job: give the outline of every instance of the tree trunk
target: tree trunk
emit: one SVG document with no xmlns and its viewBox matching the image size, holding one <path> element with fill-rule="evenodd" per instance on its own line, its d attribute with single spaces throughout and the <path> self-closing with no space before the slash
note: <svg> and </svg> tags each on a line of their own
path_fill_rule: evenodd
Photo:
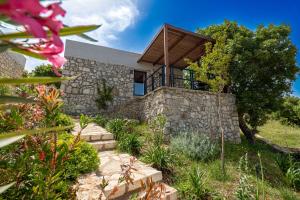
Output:
<svg viewBox="0 0 300 200">
<path fill-rule="evenodd" d="M 249 128 L 244 120 L 243 115 L 245 114 L 240 114 L 239 112 L 239 126 L 241 130 L 245 136 L 249 143 L 253 144 L 254 143 L 254 139 L 255 131 L 254 131 Z"/>
<path fill-rule="evenodd" d="M 225 152 L 224 137 L 224 130 L 222 126 L 221 115 L 221 107 L 220 92 L 219 92 L 217 96 L 218 98 L 218 117 L 219 125 L 221 132 L 221 169 L 224 176 L 225 176 L 225 160 L 224 156 Z"/>
</svg>

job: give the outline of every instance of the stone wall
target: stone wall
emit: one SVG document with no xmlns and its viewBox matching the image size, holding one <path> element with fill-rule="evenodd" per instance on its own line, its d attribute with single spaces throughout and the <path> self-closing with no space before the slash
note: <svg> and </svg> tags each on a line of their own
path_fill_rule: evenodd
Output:
<svg viewBox="0 0 300 200">
<path fill-rule="evenodd" d="M 63 70 L 63 76 L 78 76 L 74 80 L 68 81 L 62 84 L 61 88 L 65 94 L 63 98 L 65 103 L 64 108 L 67 113 L 75 115 L 82 114 L 80 113 L 93 115 L 101 113 L 111 114 L 114 110 L 129 101 L 133 98 L 133 83 L 134 69 L 131 67 L 122 65 L 103 63 L 86 59 L 71 57 L 67 57 L 68 61 Z M 100 83 L 100 87 L 102 79 L 106 80 L 108 86 L 114 87 L 113 92 L 114 100 L 110 104 L 107 110 L 99 110 L 96 105 L 95 100 L 98 96 L 97 89 L 97 84 Z"/>
<path fill-rule="evenodd" d="M 25 60 L 23 64 L 18 63 L 16 60 L 13 54 L 12 53 L 4 52 L 2 53 L 0 53 L 0 77 L 20 77 L 23 73 L 24 67 L 25 65 Z M 20 56 L 21 58 L 21 55 Z"/>
</svg>

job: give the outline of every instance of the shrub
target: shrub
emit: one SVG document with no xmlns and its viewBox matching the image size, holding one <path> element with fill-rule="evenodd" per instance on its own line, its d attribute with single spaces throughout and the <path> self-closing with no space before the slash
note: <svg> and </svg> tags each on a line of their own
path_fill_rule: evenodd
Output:
<svg viewBox="0 0 300 200">
<path fill-rule="evenodd" d="M 150 146 L 146 151 L 144 155 L 143 159 L 145 162 L 150 164 L 155 168 L 159 170 L 165 171 L 169 171 L 171 168 L 174 162 L 173 161 L 173 156 L 169 150 L 169 149 L 166 148 L 162 146 Z"/>
<path fill-rule="evenodd" d="M 17 187 L 12 187 L 0 196 L 4 199 L 69 199 L 72 185 L 74 180 L 82 173 L 90 172 L 97 169 L 99 162 L 96 150 L 89 144 L 83 141 L 75 144 L 74 149 L 72 147 L 74 136 L 63 132 L 59 137 L 56 150 L 58 156 L 57 157 L 54 171 L 52 167 L 52 159 L 53 153 L 52 146 L 47 139 L 39 136 L 26 137 L 26 144 L 28 145 L 26 149 L 23 148 L 23 142 L 8 146 L 0 150 L 0 155 L 3 159 L 0 166 L 2 172 L 10 172 L 10 179 L 14 179 L 17 176 L 20 183 Z M 1 184 L 6 180 L 1 178 Z M 50 179 L 48 173 L 53 175 Z"/>
<path fill-rule="evenodd" d="M 43 64 L 41 65 L 40 65 L 36 67 L 35 68 L 32 72 L 31 75 L 37 77 L 56 77 L 58 76 L 54 73 L 52 69 L 52 65 L 48 64 L 47 65 Z M 55 88 L 60 88 L 61 83 L 59 81 L 58 83 L 54 83 L 54 85 L 57 87 Z M 60 69 L 57 70 L 59 71 L 57 72 L 62 73 L 62 70 Z"/>
<path fill-rule="evenodd" d="M 212 160 L 213 159 L 218 155 L 219 149 L 218 145 L 217 143 L 212 141 L 208 136 L 202 134 L 190 133 L 192 134 L 184 133 L 183 133 L 171 139 L 171 147 L 172 151 L 177 152 L 182 152 L 192 159 L 204 161 Z"/>
<path fill-rule="evenodd" d="M 7 95 L 11 93 L 9 86 L 0 84 L 0 96 L 2 96 Z"/>
<path fill-rule="evenodd" d="M 300 98 L 296 97 L 286 97 L 280 109 L 275 115 L 276 118 L 281 120 L 284 123 L 291 125 L 296 125 L 300 126 Z"/>
<path fill-rule="evenodd" d="M 97 88 L 98 95 L 97 99 L 95 101 L 97 106 L 99 110 L 104 109 L 104 110 L 107 109 L 108 105 L 108 103 L 112 101 L 114 97 L 113 96 L 113 87 L 108 86 L 105 79 L 103 79 L 101 84 L 103 85 L 101 87 L 99 82 Z"/>
<path fill-rule="evenodd" d="M 286 177 L 289 183 L 294 189 L 299 190 L 300 190 L 300 163 L 294 162 L 296 163 L 293 163 L 291 167 L 287 170 L 286 175 Z"/>
<path fill-rule="evenodd" d="M 21 114 L 18 108 L 14 108 L 9 111 L 11 112 L 2 113 L 0 110 L 0 133 L 2 132 L 6 132 L 16 130 L 20 128 L 24 125 L 24 119 Z"/>
<path fill-rule="evenodd" d="M 120 119 L 115 119 L 108 121 L 108 123 L 106 125 L 107 130 L 114 134 L 115 139 L 118 140 L 119 140 L 124 133 L 125 132 L 126 132 L 125 124 L 126 124 L 124 120 Z"/>
<path fill-rule="evenodd" d="M 192 168 L 188 174 L 188 179 L 187 183 L 181 184 L 180 188 L 179 189 L 182 194 L 184 200 L 185 199 L 209 199 L 210 193 L 207 189 L 205 185 L 206 183 L 205 177 L 205 173 L 198 167 L 192 167 Z"/>
<path fill-rule="evenodd" d="M 126 134 L 128 133 L 124 134 L 118 142 L 118 149 L 121 151 L 123 151 L 131 154 L 137 156 L 140 154 L 141 149 L 142 145 L 140 139 L 139 141 L 139 137 L 136 133 L 130 134 Z"/>
<path fill-rule="evenodd" d="M 240 158 L 239 163 L 239 184 L 235 192 L 236 199 L 241 200 L 248 200 L 255 199 L 254 194 L 253 196 L 254 190 L 254 189 L 253 185 L 250 184 L 249 175 L 248 176 L 249 171 L 248 162 L 248 155 L 246 154 Z"/>
<path fill-rule="evenodd" d="M 80 141 L 76 146 L 73 151 L 72 153 L 71 151 L 69 158 L 66 160 L 65 165 L 65 178 L 72 181 L 76 179 L 80 174 L 87 173 L 93 171 L 97 169 L 100 163 L 100 162 L 97 151 L 93 148 L 93 146 L 88 143 L 84 141 Z M 70 134 L 63 134 L 58 137 L 60 138 L 59 142 L 62 140 L 66 140 L 70 143 L 74 137 Z"/>
<path fill-rule="evenodd" d="M 69 126 L 74 125 L 74 123 L 71 117 L 70 116 L 63 113 L 59 113 L 56 117 L 55 120 L 56 122 L 56 126 Z"/>
<path fill-rule="evenodd" d="M 287 171 L 292 165 L 294 161 L 292 156 L 290 155 L 286 156 L 288 155 L 282 154 L 277 154 L 275 158 L 276 163 L 282 172 L 285 174 Z"/>
<path fill-rule="evenodd" d="M 125 133 L 129 133 L 133 132 L 134 126 L 135 126 L 139 123 L 138 122 L 137 120 L 127 119 L 112 119 L 114 120 L 109 120 L 107 124 L 106 125 L 106 129 L 115 135 L 115 139 L 119 141 L 123 134 L 124 135 Z"/>
<path fill-rule="evenodd" d="M 102 127 L 105 127 L 109 120 L 106 118 L 100 115 L 97 115 L 94 119 L 93 117 L 93 122 Z"/>
</svg>

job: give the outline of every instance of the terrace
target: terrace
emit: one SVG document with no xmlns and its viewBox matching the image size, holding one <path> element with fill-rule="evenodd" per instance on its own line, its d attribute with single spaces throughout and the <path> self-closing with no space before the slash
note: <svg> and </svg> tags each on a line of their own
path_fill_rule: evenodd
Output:
<svg viewBox="0 0 300 200">
<path fill-rule="evenodd" d="M 140 63 L 148 63 L 153 65 L 153 73 L 147 76 L 144 74 L 140 74 L 135 83 L 135 91 L 143 89 L 145 91 L 138 93 L 142 95 L 159 87 L 163 86 L 185 88 L 195 90 L 208 90 L 208 85 L 195 79 L 195 72 L 187 68 L 188 66 L 186 59 L 193 61 L 199 60 L 205 53 L 205 43 L 210 42 L 214 42 L 211 38 L 192 32 L 166 24 L 165 24 L 151 42 L 137 62 Z"/>
</svg>

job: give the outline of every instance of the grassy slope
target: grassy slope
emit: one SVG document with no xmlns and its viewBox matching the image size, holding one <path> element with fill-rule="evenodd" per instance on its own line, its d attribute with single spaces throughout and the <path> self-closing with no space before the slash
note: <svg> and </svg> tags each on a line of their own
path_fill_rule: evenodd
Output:
<svg viewBox="0 0 300 200">
<path fill-rule="evenodd" d="M 173 183 L 175 187 L 180 189 L 185 182 L 181 180 L 189 175 L 186 173 L 189 171 L 188 168 L 194 165 L 197 165 L 206 172 L 207 176 L 207 186 L 211 191 L 216 192 L 223 198 L 228 199 L 234 199 L 234 194 L 235 190 L 238 185 L 239 178 L 238 165 L 240 157 L 247 153 L 249 158 L 249 166 L 251 170 L 251 178 L 254 186 L 256 183 L 255 168 L 258 162 L 257 152 L 259 151 L 262 155 L 262 159 L 263 165 L 265 169 L 266 187 L 267 199 L 288 199 L 283 197 L 283 190 L 290 195 L 295 197 L 291 199 L 297 199 L 296 195 L 300 200 L 300 194 L 295 193 L 290 189 L 288 187 L 284 177 L 282 173 L 276 164 L 274 160 L 275 155 L 265 144 L 258 143 L 253 146 L 249 145 L 246 140 L 242 138 L 242 144 L 226 144 L 226 168 L 227 174 L 226 178 L 222 180 L 222 174 L 220 170 L 220 160 L 218 159 L 214 161 L 206 163 L 193 161 L 182 155 L 180 159 L 182 163 L 176 165 L 175 170 L 175 182 Z"/>
<path fill-rule="evenodd" d="M 259 134 L 272 142 L 281 146 L 290 147 L 296 147 L 300 148 L 300 127 L 294 127 L 286 125 L 281 124 L 279 121 L 271 120 L 263 126 L 259 128 Z"/>
<path fill-rule="evenodd" d="M 226 144 L 226 168 L 227 174 L 225 181 L 220 177 L 222 177 L 220 169 L 220 159 L 205 163 L 203 162 L 197 162 L 190 159 L 183 155 L 178 155 L 177 153 L 176 163 L 173 169 L 173 173 L 167 180 L 172 180 L 169 184 L 180 190 L 185 187 L 188 187 L 188 172 L 191 171 L 191 167 L 197 165 L 206 172 L 206 185 L 208 189 L 223 199 L 235 199 L 234 193 L 238 184 L 239 178 L 238 165 L 240 157 L 247 153 L 249 158 L 249 165 L 251 170 L 253 185 L 256 185 L 255 167 L 258 162 L 257 152 L 261 152 L 263 165 L 265 169 L 266 186 L 267 199 L 300 200 L 300 193 L 293 192 L 287 185 L 284 176 L 274 161 L 275 154 L 265 144 L 257 143 L 253 146 L 248 144 L 246 140 L 242 137 L 242 144 Z M 146 125 L 139 125 L 135 130 L 145 136 L 151 132 Z M 283 198 L 284 195 L 291 197 L 292 198 Z"/>
</svg>

